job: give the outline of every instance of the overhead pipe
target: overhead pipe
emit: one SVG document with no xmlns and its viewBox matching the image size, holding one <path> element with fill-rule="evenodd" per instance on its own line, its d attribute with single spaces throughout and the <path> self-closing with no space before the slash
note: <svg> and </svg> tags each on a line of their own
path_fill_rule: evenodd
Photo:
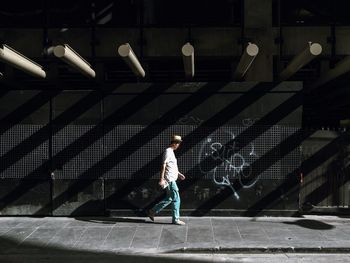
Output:
<svg viewBox="0 0 350 263">
<path fill-rule="evenodd" d="M 54 55 L 62 60 L 86 76 L 95 78 L 96 74 L 95 71 L 92 69 L 90 64 L 84 59 L 72 48 L 67 44 L 62 44 L 64 45 L 59 45 L 54 47 L 53 51 Z"/>
<path fill-rule="evenodd" d="M 3 44 L 1 45 L 0 46 L 0 60 L 11 65 L 12 66 L 29 74 L 36 77 L 44 78 L 46 77 L 46 73 L 42 68 L 42 66 L 31 60 L 19 52 L 4 44 Z"/>
<path fill-rule="evenodd" d="M 133 72 L 136 76 L 141 77 L 145 77 L 145 72 L 136 56 L 128 42 L 119 46 L 117 51 L 118 53 L 123 59 Z"/>
<path fill-rule="evenodd" d="M 279 79 L 281 81 L 288 79 L 304 66 L 310 62 L 322 53 L 322 46 L 318 43 L 313 43 L 309 42 L 308 47 L 307 47 L 301 52 L 292 59 L 292 60 L 287 66 L 280 74 Z"/>
<path fill-rule="evenodd" d="M 186 43 L 182 48 L 182 50 L 181 48 L 183 60 L 185 75 L 189 78 L 194 77 L 195 72 L 194 57 L 194 48 L 190 43 Z"/>
<path fill-rule="evenodd" d="M 257 45 L 249 42 L 247 46 L 244 50 L 233 77 L 235 80 L 239 80 L 242 79 L 252 64 L 255 58 L 258 54 L 259 53 L 259 49 Z"/>
</svg>

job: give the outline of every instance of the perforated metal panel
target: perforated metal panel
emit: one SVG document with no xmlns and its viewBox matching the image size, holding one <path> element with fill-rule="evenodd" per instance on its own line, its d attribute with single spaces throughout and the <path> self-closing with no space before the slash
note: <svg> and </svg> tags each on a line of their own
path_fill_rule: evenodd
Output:
<svg viewBox="0 0 350 263">
<path fill-rule="evenodd" d="M 245 126 L 226 126 L 218 128 L 212 133 L 203 135 L 204 138 L 185 154 L 179 158 L 179 163 L 184 165 L 183 169 L 190 171 L 195 166 L 199 167 L 199 173 L 192 176 L 208 179 L 223 180 L 224 177 L 232 180 L 243 178 L 247 179 L 253 176 L 251 179 L 283 179 L 287 174 L 281 171 L 281 160 L 288 159 L 286 170 L 295 169 L 300 165 L 300 152 L 295 151 L 291 154 L 284 157 L 280 156 L 279 147 L 283 136 L 282 131 L 288 127 L 275 126 L 260 128 L 266 131 L 256 136 L 255 131 Z M 291 127 L 290 135 L 296 129 Z M 213 162 L 218 164 L 213 166 Z M 256 129 L 261 129 L 257 126 Z"/>
<path fill-rule="evenodd" d="M 288 141 L 288 145 L 294 145 L 295 147 L 287 154 L 280 160 L 281 165 L 281 169 L 282 175 L 286 176 L 284 177 L 290 176 L 294 176 L 292 175 L 299 172 L 302 161 L 302 148 L 301 143 L 302 141 L 300 137 L 301 137 L 301 127 L 281 126 L 281 140 L 286 141 Z M 292 137 L 290 136 L 293 136 L 293 140 L 289 140 L 287 139 Z"/>
<path fill-rule="evenodd" d="M 38 137 L 37 134 L 41 134 L 45 126 L 41 125 L 23 124 L 19 124 L 13 126 L 0 136 L 0 148 L 1 162 L 0 166 L 1 168 L 0 176 L 3 178 L 25 178 L 29 176 L 32 178 L 46 176 L 45 171 L 41 169 L 42 165 L 48 160 L 48 140 L 49 136 L 48 134 Z"/>
<path fill-rule="evenodd" d="M 178 159 L 179 169 L 185 173 L 191 173 L 191 177 L 198 178 L 221 180 L 224 176 L 233 180 L 252 176 L 263 179 L 284 179 L 291 169 L 296 169 L 300 164 L 300 151 L 294 150 L 285 156 L 279 156 L 279 145 L 281 141 L 296 132 L 299 128 L 275 126 L 264 128 L 265 132 L 255 137 L 254 130 L 250 134 L 247 130 L 248 126 L 227 126 L 221 127 L 210 133 L 205 129 L 201 129 L 202 133 L 197 133 L 198 126 L 186 125 L 174 125 L 167 128 L 160 134 L 147 134 L 147 139 L 143 141 L 141 136 L 147 127 L 134 125 L 128 126 L 116 126 L 105 137 L 105 153 L 107 157 L 115 154 L 116 159 L 110 165 L 111 169 L 105 174 L 105 178 L 112 179 L 129 179 L 142 175 L 141 171 L 148 165 L 153 165 L 150 169 L 144 170 L 153 173 L 143 175 L 152 178 L 158 178 L 161 163 L 157 159 L 168 145 L 172 134 L 181 134 L 185 139 L 180 149 L 176 153 Z M 212 161 L 221 163 L 212 167 Z M 193 139 L 193 141 L 186 140 L 186 136 Z M 289 166 L 282 169 L 280 165 Z"/>
<path fill-rule="evenodd" d="M 156 161 L 158 157 L 162 154 L 164 150 L 168 145 L 172 134 L 180 134 L 184 136 L 194 129 L 194 126 L 179 125 L 161 128 L 159 128 L 164 130 L 160 134 L 156 131 L 160 129 L 151 129 L 147 126 L 131 125 L 121 125 L 113 128 L 105 137 L 105 154 L 108 156 L 117 153 L 116 158 L 110 166 L 111 168 L 105 175 L 106 178 L 111 179 L 130 179 L 139 176 L 143 176 L 139 172 L 144 170 L 153 173 L 144 175 L 151 178 L 159 178 L 160 160 Z M 144 133 L 145 139 L 141 138 Z"/>
<path fill-rule="evenodd" d="M 101 131 L 102 127 L 94 125 L 68 125 L 57 132 L 53 137 L 53 153 L 55 172 L 55 179 L 80 179 L 97 178 L 101 176 L 101 173 L 97 173 L 90 171 L 91 168 L 98 164 L 102 157 L 102 143 L 103 137 L 101 137 Z"/>
</svg>

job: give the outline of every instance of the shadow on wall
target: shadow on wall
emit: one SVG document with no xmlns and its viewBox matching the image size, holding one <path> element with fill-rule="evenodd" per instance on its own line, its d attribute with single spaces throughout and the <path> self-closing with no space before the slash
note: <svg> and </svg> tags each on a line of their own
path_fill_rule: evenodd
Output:
<svg viewBox="0 0 350 263">
<path fill-rule="evenodd" d="M 312 145 L 312 147 L 317 146 L 322 135 L 322 144 L 326 143 L 328 144 L 322 146 L 317 152 L 311 151 L 306 151 L 306 152 L 302 166 L 304 177 L 304 181 L 301 190 L 301 203 L 300 203 L 302 211 L 306 213 L 319 213 L 324 214 L 335 213 L 338 215 L 345 214 L 349 214 L 348 201 L 346 190 L 350 179 L 349 172 L 349 155 L 350 135 L 349 131 L 337 133 L 335 138 L 331 137 L 327 138 L 328 133 L 326 132 L 318 131 L 315 135 L 310 138 L 310 142 L 317 140 Z"/>
<path fill-rule="evenodd" d="M 140 149 L 160 134 L 173 125 L 177 125 L 175 121 L 186 116 L 228 84 L 211 83 L 203 86 L 188 94 L 179 102 L 166 108 L 163 115 L 159 118 L 150 122 L 146 128 L 129 137 L 127 141 L 103 155 L 86 169 L 81 170 L 77 179 L 94 179 L 98 175 L 103 175 L 113 170 L 135 153 L 135 149 Z M 75 140 L 53 156 L 52 161 L 55 167 L 62 167 L 78 156 L 85 156 L 88 148 L 106 135 L 113 127 L 121 124 L 144 107 L 158 98 L 164 91 L 173 85 L 163 87 L 151 86 L 117 109 L 111 112 L 103 121 L 105 125 L 103 129 L 98 125 Z M 213 115 L 209 114 L 207 120 L 200 124 L 197 128 L 186 135 L 186 140 L 190 143 L 185 143 L 182 151 L 182 155 L 190 151 L 199 143 L 218 128 L 224 126 L 236 116 L 250 107 L 276 87 L 276 83 L 260 83 L 253 86 L 236 99 L 229 100 L 225 106 Z M 75 104 L 65 110 L 52 121 L 53 132 L 46 127 L 35 133 L 5 154 L 3 170 L 12 167 L 16 162 L 42 143 L 43 134 L 54 135 L 101 101 L 107 93 L 92 92 L 84 97 Z M 265 133 L 269 128 L 285 118 L 302 106 L 302 94 L 293 92 L 262 118 L 247 129 L 236 139 L 239 141 L 245 139 L 246 143 L 240 146 L 238 150 L 243 149 L 246 144 L 254 140 Z M 156 156 L 131 175 L 138 180 L 136 185 L 132 180 L 120 190 L 106 198 L 105 203 L 119 203 L 137 187 L 146 183 L 159 167 L 160 156 Z M 66 188 L 64 192 L 57 195 L 39 210 L 35 215 L 47 214 L 49 210 L 55 211 L 75 196 L 89 187 L 93 180 L 87 181 L 78 180 Z M 16 200 L 34 187 L 35 183 L 29 185 L 24 182 L 11 192 L 6 194 L 1 200 L 0 208 Z M 197 215 L 208 213 L 212 208 L 217 206 L 232 195 L 232 191 L 225 191 L 223 195 L 219 195 L 205 204 L 200 210 Z M 181 189 L 189 188 L 201 178 L 201 165 L 196 165 L 187 172 L 188 178 L 195 178 L 195 180 L 187 180 Z M 254 166 L 266 169 L 274 163 L 265 161 L 272 160 L 277 162 L 279 157 L 273 151 Z M 89 208 L 96 208 L 99 202 L 92 201 L 77 208 L 70 215 L 75 216 L 88 213 Z M 47 161 L 37 167 L 34 172 L 29 173 L 25 178 L 32 178 L 37 174 L 43 174 L 49 170 L 51 162 Z M 231 156 L 227 156 L 225 160 L 214 160 L 204 158 L 210 169 L 214 169 Z M 287 147 L 283 149 L 286 154 L 295 148 Z M 226 148 L 233 148 L 233 139 Z M 235 186 L 236 191 L 244 186 Z M 272 199 L 280 196 L 279 191 Z M 250 177 L 255 180 L 259 176 L 258 172 L 256 177 Z M 132 209 L 139 209 L 130 205 Z M 161 87 L 162 92 L 158 92 Z M 31 147 L 23 147 L 27 145 Z"/>
</svg>

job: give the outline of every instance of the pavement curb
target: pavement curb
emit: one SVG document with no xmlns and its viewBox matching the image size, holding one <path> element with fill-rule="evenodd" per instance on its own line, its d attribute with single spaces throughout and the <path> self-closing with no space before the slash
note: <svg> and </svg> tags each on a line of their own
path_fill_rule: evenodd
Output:
<svg viewBox="0 0 350 263">
<path fill-rule="evenodd" d="M 350 247 L 234 247 L 230 248 L 226 247 L 204 248 L 189 248 L 183 247 L 185 248 L 176 249 L 169 251 L 163 253 L 201 253 L 214 253 L 231 254 L 262 253 L 306 253 L 304 254 L 311 253 L 350 253 Z"/>
</svg>

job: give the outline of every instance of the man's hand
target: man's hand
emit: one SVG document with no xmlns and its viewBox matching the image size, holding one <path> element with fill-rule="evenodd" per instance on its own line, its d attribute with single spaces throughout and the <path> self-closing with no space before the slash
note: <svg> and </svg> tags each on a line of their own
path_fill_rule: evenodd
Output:
<svg viewBox="0 0 350 263">
<path fill-rule="evenodd" d="M 186 179 L 185 175 L 184 175 L 180 173 L 179 174 L 179 179 L 181 180 L 185 180 Z"/>
<path fill-rule="evenodd" d="M 163 189 L 164 187 L 167 183 L 165 179 L 163 178 L 164 179 L 160 179 L 159 184 Z"/>
</svg>

